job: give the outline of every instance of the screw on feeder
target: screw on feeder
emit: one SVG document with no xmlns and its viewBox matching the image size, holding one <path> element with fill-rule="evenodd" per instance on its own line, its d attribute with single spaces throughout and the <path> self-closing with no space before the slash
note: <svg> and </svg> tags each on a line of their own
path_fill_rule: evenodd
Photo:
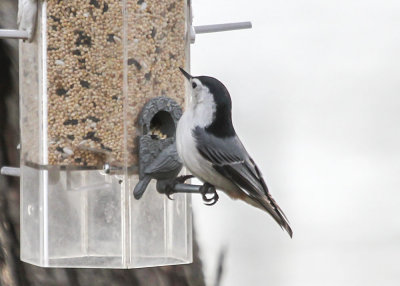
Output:
<svg viewBox="0 0 400 286">
<path fill-rule="evenodd" d="M 121 172 L 121 168 L 119 168 L 108 163 L 105 163 L 103 166 L 102 174 L 113 175 L 117 174 L 120 170 Z"/>
</svg>

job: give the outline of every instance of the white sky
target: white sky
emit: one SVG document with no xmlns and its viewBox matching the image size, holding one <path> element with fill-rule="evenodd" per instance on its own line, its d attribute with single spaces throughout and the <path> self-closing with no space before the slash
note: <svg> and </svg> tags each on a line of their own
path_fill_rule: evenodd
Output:
<svg viewBox="0 0 400 286">
<path fill-rule="evenodd" d="M 290 240 L 268 215 L 240 202 L 234 202 L 223 194 L 215 207 L 205 207 L 199 197 L 194 197 L 195 218 L 208 278 L 212 284 L 218 253 L 223 245 L 229 246 L 223 286 L 260 285 L 288 286 L 353 285 L 400 285 L 400 191 L 400 79 L 400 1 L 313 1 L 309 0 L 263 1 L 194 0 L 195 25 L 252 20 L 254 29 L 198 36 L 192 48 L 192 73 L 215 76 L 227 85 L 233 100 L 233 115 L 235 127 L 243 142 L 262 170 L 273 195 L 291 221 L 294 231 L 294 238 Z"/>
</svg>

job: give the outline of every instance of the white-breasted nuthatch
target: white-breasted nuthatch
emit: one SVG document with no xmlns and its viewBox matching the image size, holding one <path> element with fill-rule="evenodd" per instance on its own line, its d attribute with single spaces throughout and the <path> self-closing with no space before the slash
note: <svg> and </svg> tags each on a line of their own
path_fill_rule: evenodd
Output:
<svg viewBox="0 0 400 286">
<path fill-rule="evenodd" d="M 187 107 L 178 124 L 176 134 L 177 151 L 187 169 L 202 181 L 213 185 L 224 192 L 233 199 L 240 199 L 256 207 L 268 212 L 279 225 L 292 237 L 292 231 L 286 216 L 272 197 L 259 169 L 244 147 L 237 135 L 233 126 L 231 114 L 232 104 L 229 92 L 221 82 L 214 78 L 206 76 L 193 77 L 181 68 L 181 72 L 190 82 L 192 94 Z"/>
</svg>

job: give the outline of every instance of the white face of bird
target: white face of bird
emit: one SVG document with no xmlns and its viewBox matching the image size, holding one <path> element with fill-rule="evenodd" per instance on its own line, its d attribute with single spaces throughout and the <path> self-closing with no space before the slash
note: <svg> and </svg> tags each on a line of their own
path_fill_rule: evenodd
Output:
<svg viewBox="0 0 400 286">
<path fill-rule="evenodd" d="M 202 84 L 200 80 L 196 78 L 192 78 L 190 81 L 191 89 L 191 95 L 193 102 L 194 105 L 203 104 L 209 104 L 211 108 L 211 104 L 215 103 L 214 102 L 213 96 L 210 92 L 208 87 Z"/>
<path fill-rule="evenodd" d="M 196 78 L 192 78 L 190 81 L 191 91 L 191 97 L 189 103 L 189 107 L 194 111 L 195 115 L 195 119 L 197 126 L 203 127 L 208 126 L 212 122 L 215 115 L 216 106 L 213 95 L 210 92 L 208 87 L 202 84 L 200 80 Z"/>
<path fill-rule="evenodd" d="M 190 86 L 191 91 L 191 95 L 190 99 L 189 106 L 196 108 L 199 105 L 205 105 L 205 107 L 210 107 L 208 108 L 213 109 L 213 105 L 215 105 L 214 99 L 212 94 L 210 92 L 208 87 L 203 84 L 202 83 L 199 78 L 192 77 L 192 76 L 182 69 L 180 69 L 184 76 L 188 79 Z"/>
<path fill-rule="evenodd" d="M 193 114 L 193 118 L 197 125 L 198 126 L 208 126 L 212 121 L 214 117 L 216 109 L 216 106 L 213 95 L 210 92 L 209 88 L 201 82 L 200 78 L 193 77 L 181 68 L 181 71 L 186 78 L 187 78 L 189 82 L 191 95 L 189 99 L 188 109 L 192 110 Z"/>
</svg>

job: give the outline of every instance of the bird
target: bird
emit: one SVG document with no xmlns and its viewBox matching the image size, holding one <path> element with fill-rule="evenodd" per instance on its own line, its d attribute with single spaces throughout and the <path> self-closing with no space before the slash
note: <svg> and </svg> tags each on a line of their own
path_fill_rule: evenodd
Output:
<svg viewBox="0 0 400 286">
<path fill-rule="evenodd" d="M 232 103 L 230 95 L 224 84 L 215 78 L 208 76 L 193 76 L 180 67 L 179 69 L 190 84 L 190 95 L 186 109 L 178 123 L 176 133 L 176 141 L 177 151 L 184 165 L 190 172 L 204 183 L 213 185 L 233 199 L 239 199 L 270 214 L 275 221 L 292 237 L 293 233 L 288 220 L 284 213 L 273 198 L 258 167 L 246 150 L 236 133 L 232 121 Z"/>
<path fill-rule="evenodd" d="M 177 177 L 183 166 L 182 162 L 177 152 L 176 145 L 175 142 L 170 145 L 161 151 L 159 155 L 145 168 L 144 172 L 144 176 L 139 181 L 136 185 L 133 192 L 135 199 L 140 199 L 144 193 L 148 185 L 152 179 L 156 179 L 158 184 L 167 185 Z"/>
</svg>

